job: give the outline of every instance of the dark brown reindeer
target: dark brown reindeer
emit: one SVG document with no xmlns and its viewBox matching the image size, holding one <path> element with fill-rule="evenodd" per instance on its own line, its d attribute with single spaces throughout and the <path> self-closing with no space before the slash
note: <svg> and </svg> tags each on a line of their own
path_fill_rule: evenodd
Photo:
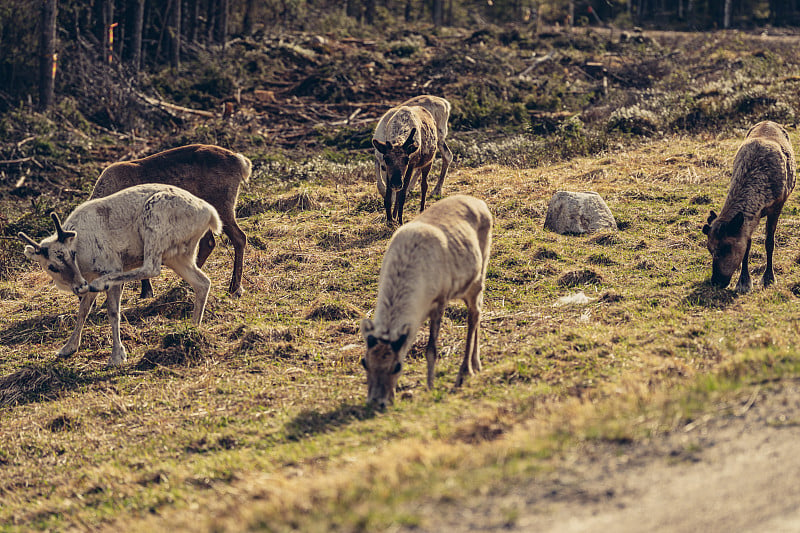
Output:
<svg viewBox="0 0 800 533">
<path fill-rule="evenodd" d="M 420 212 L 424 210 L 428 187 L 427 179 L 437 149 L 438 137 L 435 119 L 427 109 L 417 106 L 401 106 L 391 110 L 392 115 L 385 124 L 385 128 L 380 132 L 376 132 L 372 142 L 375 149 L 382 155 L 386 171 L 386 186 L 384 196 L 384 203 L 387 219 L 387 225 L 403 224 L 403 208 L 414 171 L 420 168 L 421 194 Z M 396 202 L 394 216 L 392 210 L 392 197 L 396 192 Z"/>
<path fill-rule="evenodd" d="M 441 171 L 437 182 L 432 192 L 434 196 L 441 195 L 443 183 L 453 159 L 453 154 L 446 142 L 446 138 L 448 134 L 448 123 L 452 105 L 444 98 L 426 94 L 413 97 L 405 101 L 401 104 L 387 111 L 381 118 L 376 127 L 373 137 L 380 141 L 386 141 L 386 126 L 400 107 L 405 106 L 419 106 L 430 112 L 436 124 L 437 134 L 437 147 L 442 159 Z M 381 199 L 386 195 L 386 167 L 383 156 L 377 149 L 375 155 L 376 182 Z M 418 168 L 410 182 L 409 189 L 413 190 L 420 173 Z"/>
<path fill-rule="evenodd" d="M 753 233 L 762 217 L 767 217 L 765 248 L 766 246 L 767 262 L 762 281 L 764 288 L 774 283 L 773 254 L 777 223 L 784 204 L 795 185 L 795 158 L 791 142 L 785 129 L 774 122 L 763 121 L 752 127 L 735 155 L 731 182 L 725 203 L 719 216 L 712 210 L 702 230 L 708 237 L 707 247 L 712 256 L 712 284 L 723 288 L 727 287 L 737 268 L 741 265 L 741 273 L 735 289 L 740 293 L 748 293 L 752 288 L 748 260 Z"/>
</svg>

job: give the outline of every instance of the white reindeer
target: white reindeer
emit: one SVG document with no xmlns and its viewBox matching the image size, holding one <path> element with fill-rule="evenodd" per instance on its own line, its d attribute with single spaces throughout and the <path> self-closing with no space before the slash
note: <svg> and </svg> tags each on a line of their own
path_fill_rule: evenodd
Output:
<svg viewBox="0 0 800 533">
<path fill-rule="evenodd" d="M 373 137 L 372 144 L 376 151 L 376 169 L 378 188 L 383 195 L 387 218 L 387 225 L 402 224 L 403 208 L 408 191 L 412 189 L 415 180 L 412 180 L 417 170 L 421 178 L 421 198 L 420 211 L 424 210 L 428 187 L 427 179 L 437 148 L 440 144 L 440 129 L 446 135 L 446 119 L 442 126 L 429 110 L 419 105 L 401 105 L 388 111 L 380 120 Z M 452 157 L 449 147 L 444 144 L 442 173 L 435 189 L 436 194 L 440 193 L 443 180 Z M 449 115 L 449 103 L 445 102 L 444 107 L 436 111 L 440 116 Z M 395 211 L 392 213 L 392 202 L 396 195 Z"/>
<path fill-rule="evenodd" d="M 235 209 L 241 183 L 247 183 L 251 172 L 251 161 L 241 154 L 213 145 L 194 144 L 171 149 L 140 159 L 114 163 L 106 168 L 96 182 L 90 199 L 101 198 L 129 187 L 146 183 L 161 183 L 177 186 L 210 203 L 217 211 L 223 223 L 222 229 L 231 241 L 234 251 L 234 266 L 228 291 L 235 296 L 241 296 L 244 291 L 241 284 L 246 236 L 236 222 Z M 200 241 L 197 260 L 197 265 L 201 268 L 215 246 L 214 235 L 209 231 Z M 142 279 L 141 297 L 152 297 L 153 293 L 150 281 Z"/>
<path fill-rule="evenodd" d="M 378 295 L 373 319 L 363 319 L 359 328 L 367 346 L 366 355 L 361 361 L 367 373 L 368 401 L 382 408 L 392 401 L 405 356 L 413 343 L 416 333 L 426 318 L 430 318 L 430 330 L 426 352 L 428 389 L 433 387 L 434 367 L 437 356 L 436 343 L 445 307 L 451 299 L 462 299 L 468 307 L 468 325 L 465 354 L 455 384 L 458 388 L 468 376 L 481 369 L 478 337 L 485 279 L 491 245 L 492 217 L 485 202 L 469 196 L 457 195 L 439 201 L 415 219 L 397 230 L 389 242 L 380 271 Z"/>
<path fill-rule="evenodd" d="M 431 194 L 436 196 L 441 195 L 442 187 L 449 167 L 453 158 L 452 152 L 446 142 L 451 105 L 445 98 L 429 95 L 420 95 L 407 100 L 398 106 L 391 109 L 382 116 L 372 137 L 382 142 L 386 142 L 386 126 L 391 118 L 401 106 L 417 106 L 426 109 L 432 116 L 436 124 L 438 142 L 437 146 L 442 158 L 442 166 L 438 181 Z M 386 192 L 387 170 L 382 153 L 375 149 L 375 165 L 377 186 L 380 196 L 384 197 Z M 418 169 L 413 175 L 408 190 L 413 190 L 420 173 Z"/>
<path fill-rule="evenodd" d="M 195 265 L 198 243 L 207 231 L 219 234 L 222 223 L 214 207 L 207 202 L 177 187 L 161 184 L 146 184 L 128 188 L 106 197 L 87 201 L 75 209 L 62 226 L 56 213 L 51 214 L 57 233 L 37 243 L 22 231 L 18 237 L 27 244 L 24 253 L 30 259 L 38 262 L 52 278 L 59 289 L 76 294 L 80 300 L 75 329 L 66 344 L 57 352 L 57 356 L 67 356 L 78 350 L 83 326 L 97 294 L 103 291 L 107 292 L 107 309 L 113 337 L 110 366 L 120 365 L 128 356 L 120 338 L 120 299 L 124 283 L 159 276 L 162 264 L 169 267 L 190 284 L 195 293 L 193 321 L 197 326 L 201 323 L 210 287 L 210 279 Z"/>
</svg>

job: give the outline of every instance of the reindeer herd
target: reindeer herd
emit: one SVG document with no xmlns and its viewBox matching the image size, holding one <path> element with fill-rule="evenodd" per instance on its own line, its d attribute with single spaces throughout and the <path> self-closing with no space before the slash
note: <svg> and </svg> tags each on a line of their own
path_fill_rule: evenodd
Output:
<svg viewBox="0 0 800 533">
<path fill-rule="evenodd" d="M 149 279 L 158 276 L 162 265 L 168 266 L 189 284 L 195 292 L 193 323 L 201 324 L 211 281 L 200 269 L 215 246 L 214 235 L 224 231 L 234 247 L 234 265 L 228 292 L 240 297 L 246 236 L 235 220 L 235 208 L 241 185 L 248 182 L 252 163 L 244 156 L 216 146 L 188 145 L 132 161 L 113 163 L 100 175 L 89 200 L 75 209 L 62 224 L 56 213 L 51 214 L 57 232 L 38 243 L 21 231 L 25 256 L 39 263 L 61 290 L 74 293 L 80 300 L 75 329 L 57 355 L 64 356 L 74 353 L 80 345 L 82 327 L 98 294 L 105 291 L 113 341 L 109 365 L 121 365 L 128 357 L 120 338 L 120 298 L 125 282 L 142 281 L 141 297 L 153 296 Z M 429 175 L 437 149 L 442 159 L 441 171 L 432 193 L 439 196 L 453 155 L 446 142 L 451 105 L 446 99 L 422 94 L 386 111 L 373 133 L 377 189 L 384 202 L 387 226 L 397 228 L 387 246 L 380 269 L 377 300 L 372 318 L 364 318 L 359 326 L 367 348 L 361 363 L 367 373 L 368 401 L 381 408 L 392 402 L 406 355 L 426 317 L 429 321 L 429 335 L 426 351 L 428 389 L 433 386 L 437 339 L 445 307 L 450 300 L 462 299 L 468 307 L 466 348 L 455 386 L 480 369 L 479 331 L 485 281 L 492 239 L 493 218 L 485 201 L 459 194 L 440 200 L 425 210 Z M 719 215 L 712 210 L 703 229 L 712 258 L 712 284 L 725 289 L 737 269 L 742 269 L 736 290 L 742 294 L 752 289 L 748 263 L 752 235 L 762 217 L 767 217 L 767 266 L 761 283 L 766 287 L 775 282 L 773 267 L 774 235 L 781 210 L 795 183 L 795 160 L 791 142 L 784 128 L 768 120 L 752 127 L 734 158 L 732 177 L 726 201 Z M 417 180 L 421 182 L 420 215 L 403 226 L 404 203 Z"/>
</svg>

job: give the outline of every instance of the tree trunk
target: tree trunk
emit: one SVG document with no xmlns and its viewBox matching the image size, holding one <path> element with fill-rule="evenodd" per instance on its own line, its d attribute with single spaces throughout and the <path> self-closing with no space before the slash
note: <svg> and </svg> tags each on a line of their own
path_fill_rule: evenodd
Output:
<svg viewBox="0 0 800 533">
<path fill-rule="evenodd" d="M 138 72 L 142 64 L 142 37 L 144 22 L 144 16 L 145 0 L 134 0 L 133 25 L 131 39 L 131 48 L 132 46 L 131 56 L 132 64 L 134 71 Z"/>
<path fill-rule="evenodd" d="M 435 27 L 440 27 L 443 23 L 443 0 L 433 0 L 432 10 L 433 12 L 433 23 Z"/>
<path fill-rule="evenodd" d="M 187 10 L 186 17 L 184 17 L 185 22 L 184 26 L 185 38 L 188 43 L 195 43 L 197 40 L 197 31 L 200 12 L 199 7 L 199 0 L 187 0 Z"/>
<path fill-rule="evenodd" d="M 113 23 L 114 13 L 114 0 L 103 0 L 101 10 L 102 38 L 102 49 L 101 56 L 109 65 L 113 59 L 113 53 L 111 39 L 111 24 Z"/>
<path fill-rule="evenodd" d="M 41 23 L 39 69 L 39 106 L 41 111 L 46 111 L 53 105 L 54 97 L 54 81 L 56 70 L 56 34 L 57 0 L 42 0 L 40 17 Z"/>
<path fill-rule="evenodd" d="M 732 0 L 725 0 L 724 4 L 723 21 L 723 28 L 726 29 L 730 28 L 731 20 Z"/>
<path fill-rule="evenodd" d="M 181 28 L 182 0 L 173 0 L 172 7 L 169 19 L 170 49 L 170 60 L 172 68 L 176 70 L 180 67 Z"/>
<path fill-rule="evenodd" d="M 404 12 L 404 16 L 405 22 L 411 22 L 412 20 L 412 0 L 406 0 L 406 2 Z"/>
<path fill-rule="evenodd" d="M 360 0 L 347 0 L 346 5 L 345 12 L 347 16 L 355 19 L 360 21 L 362 14 L 361 4 Z"/>
<path fill-rule="evenodd" d="M 372 25 L 375 23 L 376 0 L 364 0 L 364 19 L 367 24 Z"/>
<path fill-rule="evenodd" d="M 247 36 L 251 35 L 253 32 L 254 23 L 253 22 L 253 17 L 255 4 L 255 0 L 246 0 L 245 10 L 243 20 L 243 34 Z"/>
<path fill-rule="evenodd" d="M 216 42 L 224 47 L 228 36 L 228 14 L 229 0 L 216 0 L 215 27 L 215 38 Z"/>
</svg>

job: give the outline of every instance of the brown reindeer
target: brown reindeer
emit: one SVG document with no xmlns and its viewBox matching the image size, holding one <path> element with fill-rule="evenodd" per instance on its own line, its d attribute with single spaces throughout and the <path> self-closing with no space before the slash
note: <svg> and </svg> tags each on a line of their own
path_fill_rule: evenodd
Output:
<svg viewBox="0 0 800 533">
<path fill-rule="evenodd" d="M 95 184 L 91 199 L 101 198 L 131 186 L 147 183 L 159 183 L 177 186 L 210 203 L 218 212 L 223 224 L 223 231 L 231 241 L 234 249 L 234 266 L 229 288 L 231 294 L 239 296 L 244 292 L 241 283 L 246 236 L 236 222 L 235 209 L 241 183 L 247 183 L 251 173 L 251 161 L 241 154 L 213 145 L 194 144 L 168 150 L 140 159 L 114 163 L 105 169 Z M 201 268 L 215 246 L 214 235 L 209 230 L 200 241 L 197 257 L 197 266 Z M 149 280 L 142 279 L 141 297 L 152 297 L 153 293 Z"/>
<path fill-rule="evenodd" d="M 785 129 L 774 122 L 763 121 L 752 127 L 735 155 L 731 182 L 725 203 L 719 216 L 712 210 L 702 230 L 708 237 L 707 247 L 713 257 L 711 282 L 718 287 L 727 287 L 737 268 L 741 265 L 741 272 L 736 287 L 738 293 L 747 293 L 753 288 L 748 266 L 752 235 L 762 217 L 767 217 L 766 234 L 766 244 L 767 262 L 762 281 L 764 288 L 774 283 L 773 254 L 777 223 L 784 204 L 795 185 L 795 158 L 791 142 Z"/>
</svg>

